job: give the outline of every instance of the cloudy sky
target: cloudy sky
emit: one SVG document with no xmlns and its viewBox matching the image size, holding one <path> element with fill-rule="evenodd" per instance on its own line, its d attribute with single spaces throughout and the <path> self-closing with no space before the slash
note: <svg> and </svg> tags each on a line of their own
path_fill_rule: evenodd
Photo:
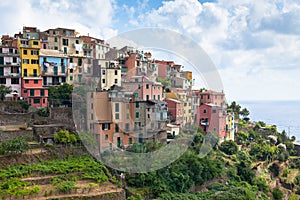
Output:
<svg viewBox="0 0 300 200">
<path fill-rule="evenodd" d="M 147 27 L 154 27 L 167 28 L 181 33 L 197 42 L 208 54 L 219 71 L 228 100 L 300 100 L 300 70 L 299 66 L 300 62 L 300 2 L 296 0 L 261 0 L 257 1 L 249 0 L 205 0 L 177 0 L 169 1 L 147 0 L 29 0 L 15 0 L 13 1 L 0 1 L 0 7 L 1 25 L 0 34 L 13 34 L 21 30 L 23 26 L 37 26 L 41 31 L 51 28 L 59 27 L 74 28 L 81 34 L 89 34 L 93 36 L 106 39 L 126 31 Z"/>
</svg>

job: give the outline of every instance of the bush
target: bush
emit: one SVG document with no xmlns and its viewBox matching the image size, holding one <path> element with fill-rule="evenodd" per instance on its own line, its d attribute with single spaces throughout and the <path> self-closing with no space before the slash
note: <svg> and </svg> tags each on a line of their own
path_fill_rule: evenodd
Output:
<svg viewBox="0 0 300 200">
<path fill-rule="evenodd" d="M 278 188 L 275 188 L 272 193 L 273 199 L 276 200 L 282 200 L 283 194 Z"/>
<path fill-rule="evenodd" d="M 60 183 L 56 186 L 56 190 L 57 189 L 65 193 L 69 192 L 73 189 L 77 189 L 79 187 L 75 186 L 75 182 L 73 181 L 64 181 Z"/>
<path fill-rule="evenodd" d="M 0 149 L 0 153 L 5 154 L 19 154 L 24 152 L 28 150 L 29 149 L 29 145 L 27 141 L 21 136 L 16 138 L 15 138 L 11 140 L 6 141 L 2 143 L 1 142 Z"/>
<path fill-rule="evenodd" d="M 50 113 L 49 110 L 49 109 L 47 106 L 46 108 L 42 108 L 37 111 L 37 114 L 42 117 L 48 117 Z"/>
<path fill-rule="evenodd" d="M 230 141 L 225 141 L 220 145 L 219 149 L 225 153 L 229 155 L 232 155 L 237 153 L 238 149 L 238 147 L 234 141 L 228 140 Z"/>
</svg>

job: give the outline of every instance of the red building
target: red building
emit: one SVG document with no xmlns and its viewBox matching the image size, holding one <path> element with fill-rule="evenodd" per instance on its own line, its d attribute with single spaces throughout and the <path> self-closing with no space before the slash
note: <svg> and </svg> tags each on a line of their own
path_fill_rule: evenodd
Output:
<svg viewBox="0 0 300 200">
<path fill-rule="evenodd" d="M 43 88 L 43 79 L 39 77 L 24 77 L 22 80 L 21 85 L 22 83 L 22 97 L 26 99 L 27 99 L 28 103 L 29 104 L 35 107 L 47 107 L 48 103 L 48 90 L 47 88 Z"/>
<path fill-rule="evenodd" d="M 155 60 L 155 63 L 159 64 L 158 65 L 158 77 L 165 79 L 168 78 L 171 70 L 172 69 L 170 68 L 174 66 L 174 62 L 172 61 L 165 61 Z"/>
<path fill-rule="evenodd" d="M 184 103 L 181 101 L 170 98 L 168 98 L 164 100 L 167 102 L 168 112 L 168 117 L 171 121 L 171 123 L 180 125 L 181 124 L 183 123 L 184 115 Z"/>
<path fill-rule="evenodd" d="M 208 133 L 218 133 L 221 141 L 225 140 L 226 134 L 226 110 L 223 108 L 219 106 L 212 104 L 203 104 L 198 107 L 198 109 L 197 122 L 198 126 L 202 127 L 205 132 Z"/>
</svg>

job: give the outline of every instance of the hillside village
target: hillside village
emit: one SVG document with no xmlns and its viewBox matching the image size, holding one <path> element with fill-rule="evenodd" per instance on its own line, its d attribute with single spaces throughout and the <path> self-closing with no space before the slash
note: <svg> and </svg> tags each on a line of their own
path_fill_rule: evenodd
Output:
<svg viewBox="0 0 300 200">
<path fill-rule="evenodd" d="M 41 108 L 58 106 L 48 99 L 48 89 L 53 86 L 57 87 L 63 84 L 70 84 L 76 88 L 87 84 L 91 78 L 98 81 L 94 86 L 85 91 L 87 98 L 82 103 L 86 104 L 86 110 L 81 114 L 84 120 L 75 121 L 75 127 L 78 131 L 87 130 L 95 134 L 100 146 L 105 149 L 119 147 L 127 147 L 136 142 L 140 143 L 151 140 L 162 140 L 167 141 L 179 134 L 182 128 L 193 125 L 200 126 L 206 133 L 211 132 L 218 134 L 220 141 L 233 140 L 236 129 L 234 114 L 226 112 L 225 94 L 221 91 L 213 91 L 204 88 L 195 90 L 194 86 L 195 80 L 191 71 L 184 71 L 183 66 L 172 61 L 157 60 L 153 58 L 151 52 L 147 52 L 127 46 L 120 49 L 112 47 L 103 40 L 88 36 L 81 35 L 73 29 L 61 28 L 50 29 L 42 31 L 35 27 L 28 27 L 24 26 L 22 31 L 11 36 L 3 35 L 1 39 L 2 43 L 0 50 L 0 84 L 11 87 L 11 92 L 5 95 L 5 101 L 26 101 L 31 107 Z"/>
<path fill-rule="evenodd" d="M 34 27 L 23 27 L 23 31 L 12 36 L 3 35 L 1 39 L 0 54 L 0 89 L 1 93 L 0 114 L 0 199 L 114 199 L 118 200 L 165 199 L 233 199 L 250 200 L 284 199 L 295 200 L 300 198 L 300 144 L 295 142 L 295 137 L 289 137 L 285 131 L 279 132 L 275 125 L 268 125 L 263 122 L 251 122 L 248 116 L 250 112 L 234 102 L 227 106 L 224 92 L 201 88 L 194 89 L 195 81 L 192 71 L 185 71 L 183 66 L 173 61 L 157 60 L 148 52 L 128 46 L 119 49 L 112 47 L 103 40 L 87 36 L 82 36 L 73 29 L 59 28 L 41 31 Z M 190 145 L 182 155 L 171 163 L 157 170 L 144 173 L 129 172 L 108 166 L 90 156 L 97 158 L 84 142 L 90 142 L 105 155 L 118 155 L 111 152 L 146 153 L 156 151 L 187 134 L 187 130 L 194 130 L 193 138 Z M 219 142 L 208 144 L 204 142 L 209 132 L 215 135 Z M 123 157 L 123 160 L 116 158 L 114 162 L 126 161 L 136 164 L 144 161 Z M 203 157 L 199 156 L 202 148 L 208 148 L 212 150 Z"/>
</svg>

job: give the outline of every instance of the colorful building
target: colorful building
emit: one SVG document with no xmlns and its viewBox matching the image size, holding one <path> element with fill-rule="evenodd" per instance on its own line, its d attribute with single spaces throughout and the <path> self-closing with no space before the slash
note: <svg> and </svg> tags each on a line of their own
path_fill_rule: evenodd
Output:
<svg viewBox="0 0 300 200">
<path fill-rule="evenodd" d="M 225 140 L 226 136 L 226 112 L 222 107 L 212 104 L 203 104 L 198 107 L 198 112 L 197 125 L 201 127 L 207 133 L 211 133 L 218 134 L 221 142 Z"/>
<path fill-rule="evenodd" d="M 166 98 L 165 100 L 167 104 L 168 110 L 168 118 L 172 124 L 183 125 L 184 113 L 184 103 L 181 101 L 174 99 L 170 98 Z"/>
<path fill-rule="evenodd" d="M 40 77 L 23 77 L 22 80 L 22 97 L 27 100 L 29 105 L 36 107 L 47 107 L 48 105 L 48 89 L 43 87 L 43 79 Z"/>
<path fill-rule="evenodd" d="M 55 86 L 60 85 L 66 82 L 67 78 L 68 57 L 64 54 L 63 54 L 56 50 L 42 49 L 40 51 L 40 62 L 39 60 L 41 71 L 41 75 L 43 78 L 43 86 Z"/>
<path fill-rule="evenodd" d="M 12 91 L 12 93 L 6 95 L 6 98 L 9 98 L 15 100 L 19 99 L 21 95 L 21 87 L 20 60 L 20 56 L 17 48 L 10 47 L 6 46 L 0 46 L 0 84 L 3 84 L 8 87 L 11 87 Z"/>
<path fill-rule="evenodd" d="M 19 38 L 18 42 L 19 50 L 21 57 L 21 66 L 22 70 L 21 75 L 23 77 L 36 77 L 40 76 L 41 72 L 39 64 L 39 59 L 40 43 L 39 39 L 27 39 Z"/>
<path fill-rule="evenodd" d="M 230 140 L 234 141 L 236 128 L 234 113 L 228 113 L 226 117 L 226 140 Z"/>
</svg>

